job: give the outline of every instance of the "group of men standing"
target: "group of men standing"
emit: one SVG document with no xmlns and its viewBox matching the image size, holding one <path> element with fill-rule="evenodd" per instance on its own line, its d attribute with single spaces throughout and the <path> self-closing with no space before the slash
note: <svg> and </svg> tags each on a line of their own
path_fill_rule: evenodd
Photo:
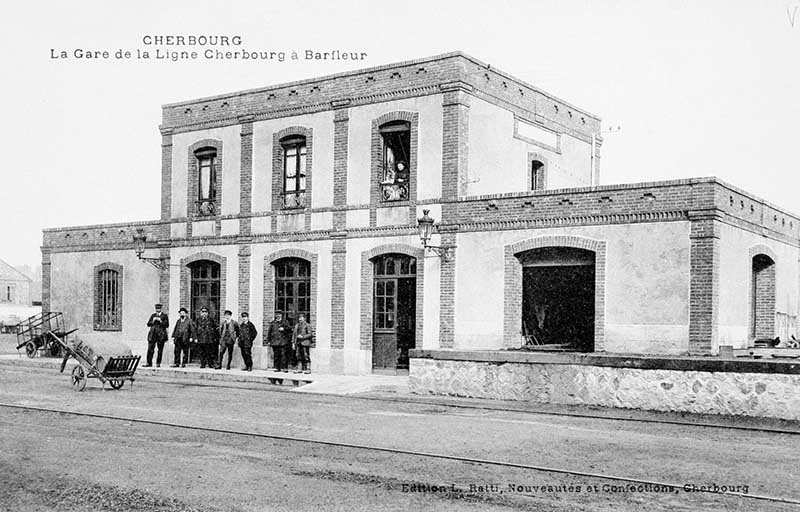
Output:
<svg viewBox="0 0 800 512">
<path fill-rule="evenodd" d="M 242 312 L 240 323 L 233 320 L 231 310 L 226 310 L 219 326 L 210 315 L 206 307 L 201 308 L 197 321 L 190 320 L 186 307 L 181 307 L 179 311 L 180 317 L 174 326 L 171 336 L 174 342 L 174 360 L 173 367 L 185 367 L 188 361 L 190 348 L 195 348 L 199 351 L 201 368 L 210 368 L 221 369 L 225 353 L 228 353 L 226 369 L 230 369 L 234 346 L 238 343 L 245 366 L 243 371 L 252 371 L 252 344 L 258 333 L 254 324 L 250 322 L 248 313 Z M 155 349 L 158 349 L 156 363 L 159 367 L 161 363 L 163 347 L 168 338 L 169 321 L 167 314 L 162 312 L 163 305 L 157 304 L 146 325 L 150 328 L 148 334 L 148 349 L 145 367 L 151 367 Z"/>
<path fill-rule="evenodd" d="M 184 306 L 179 309 L 180 317 L 173 328 L 171 336 L 174 342 L 174 367 L 185 367 L 188 361 L 190 347 L 199 351 L 201 368 L 210 368 L 221 369 L 224 357 L 227 352 L 227 362 L 226 369 L 230 369 L 234 346 L 238 343 L 244 363 L 243 371 L 252 371 L 253 366 L 252 353 L 252 344 L 258 333 L 247 312 L 242 312 L 240 322 L 234 321 L 231 310 L 226 310 L 222 321 L 218 326 L 206 307 L 201 308 L 199 318 L 195 321 L 189 318 L 188 311 Z M 267 334 L 264 338 L 264 345 L 272 346 L 276 371 L 288 372 L 288 366 L 296 359 L 302 365 L 298 372 L 310 373 L 310 348 L 315 340 L 310 326 L 306 321 L 305 315 L 300 314 L 294 327 L 284 318 L 282 312 L 276 312 L 275 319 L 270 323 Z M 154 353 L 157 349 L 156 367 L 161 365 L 163 347 L 168 338 L 169 320 L 161 304 L 155 304 L 155 311 L 148 320 L 148 347 L 145 367 L 152 367 Z"/>
</svg>

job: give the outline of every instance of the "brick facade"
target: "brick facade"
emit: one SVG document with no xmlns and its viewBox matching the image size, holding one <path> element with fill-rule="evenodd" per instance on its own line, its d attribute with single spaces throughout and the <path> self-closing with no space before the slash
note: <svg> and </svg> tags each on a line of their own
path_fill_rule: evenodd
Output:
<svg viewBox="0 0 800 512">
<path fill-rule="evenodd" d="M 574 247 L 592 251 L 595 256 L 595 350 L 603 350 L 606 344 L 605 314 L 606 294 L 606 242 L 594 226 L 649 224 L 684 223 L 689 226 L 688 345 L 692 353 L 706 354 L 715 349 L 719 335 L 721 227 L 759 236 L 763 246 L 753 246 L 749 258 L 769 257 L 774 262 L 755 278 L 750 332 L 774 333 L 777 255 L 769 248 L 779 245 L 800 248 L 800 218 L 714 178 L 467 196 L 470 158 L 470 109 L 485 101 L 520 119 L 552 132 L 595 144 L 595 183 L 599 167 L 600 119 L 464 54 L 450 54 L 259 89 L 163 106 L 160 221 L 45 229 L 42 252 L 44 310 L 50 309 L 51 286 L 60 286 L 51 274 L 51 254 L 133 250 L 132 235 L 138 227 L 146 230 L 148 250 L 156 249 L 168 265 L 174 249 L 189 248 L 196 253 L 180 260 L 180 304 L 169 304 L 170 270 L 158 274 L 159 300 L 169 309 L 188 304 L 190 292 L 189 264 L 204 258 L 221 264 L 220 309 L 225 310 L 227 266 L 221 247 L 238 258 L 238 305 L 240 312 L 251 308 L 251 250 L 256 244 L 321 242 L 326 251 L 331 244 L 331 295 L 318 302 L 318 259 L 317 252 L 283 248 L 264 257 L 263 308 L 264 328 L 273 317 L 275 298 L 274 262 L 283 257 L 298 257 L 311 262 L 311 321 L 318 320 L 317 307 L 331 307 L 331 368 L 347 366 L 332 361 L 343 358 L 346 346 L 371 351 L 373 325 L 373 257 L 394 252 L 417 258 L 416 347 L 422 347 L 424 305 L 437 303 L 424 298 L 425 254 L 420 246 L 396 242 L 416 237 L 418 208 L 431 208 L 438 218 L 438 236 L 430 243 L 450 248 L 449 257 L 439 260 L 438 311 L 428 312 L 439 324 L 426 327 L 427 332 L 438 330 L 440 348 L 456 348 L 460 267 L 472 260 L 457 243 L 468 233 L 548 230 L 547 236 L 532 236 L 504 247 L 502 266 L 504 280 L 502 334 L 506 348 L 519 344 L 523 269 L 516 255 L 538 247 Z M 395 119 L 410 122 L 409 200 L 384 202 L 379 191 L 383 170 L 383 140 L 378 127 Z M 203 139 L 187 147 L 173 148 L 176 134 L 229 126 L 240 126 L 239 211 L 222 214 L 223 153 L 232 154 L 219 139 Z M 290 134 L 306 137 L 306 193 L 303 207 L 285 209 L 283 199 L 283 149 L 279 141 Z M 264 169 L 254 169 L 254 123 L 281 118 L 288 127 L 266 135 L 272 139 L 269 204 L 261 211 L 253 211 L 253 177 Z M 198 215 L 198 171 L 194 151 L 203 147 L 216 148 L 216 209 L 213 215 Z M 173 153 L 188 151 L 187 176 L 187 216 L 172 210 Z M 333 111 L 332 141 L 314 139 L 329 131 L 319 128 L 316 135 L 298 115 Z M 388 101 L 441 96 L 441 112 L 421 112 Z M 537 159 L 545 165 L 545 185 L 553 176 L 546 150 L 527 150 L 527 181 L 531 189 L 530 162 Z M 424 119 L 437 119 L 441 113 L 442 147 L 430 148 L 430 127 L 421 125 Z M 213 236 L 192 237 L 192 223 L 209 219 L 216 223 Z M 353 176 L 365 183 L 351 183 L 350 191 L 369 186 L 369 204 L 355 204 L 347 192 Z M 332 187 L 332 203 L 314 207 L 312 192 L 328 192 L 318 187 Z M 348 246 L 360 264 L 360 276 L 346 275 Z M 441 161 L 421 170 L 418 157 L 441 150 Z M 359 311 L 347 311 L 346 294 L 360 293 Z M 238 232 L 220 235 L 223 221 L 238 221 Z M 420 190 L 420 175 L 438 181 L 430 190 Z M 362 117 L 358 108 L 384 103 L 388 105 Z M 186 234 L 172 235 L 173 223 L 186 222 Z M 358 340 L 347 340 L 345 333 L 358 329 Z M 593 237 L 574 236 L 584 227 Z M 347 169 L 351 162 L 363 168 Z M 364 126 L 351 125 L 357 118 Z"/>
</svg>

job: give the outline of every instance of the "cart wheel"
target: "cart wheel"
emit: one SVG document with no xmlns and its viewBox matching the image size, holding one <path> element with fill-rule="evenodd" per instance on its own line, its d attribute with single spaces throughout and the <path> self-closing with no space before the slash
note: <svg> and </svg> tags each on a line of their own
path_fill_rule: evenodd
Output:
<svg viewBox="0 0 800 512">
<path fill-rule="evenodd" d="M 37 348 L 33 341 L 30 341 L 26 343 L 25 347 L 26 355 L 30 358 L 31 358 L 35 357 L 37 350 Z"/>
<path fill-rule="evenodd" d="M 85 372 L 82 366 L 78 365 L 73 367 L 72 374 L 72 384 L 73 388 L 77 391 L 82 391 L 85 387 L 87 379 Z"/>
<path fill-rule="evenodd" d="M 124 382 L 124 380 L 120 379 L 119 380 L 113 379 L 109 381 L 111 388 L 115 389 L 119 389 L 123 386 Z"/>
<path fill-rule="evenodd" d="M 61 344 L 56 341 L 51 341 L 49 346 L 49 350 L 51 357 L 59 357 L 61 353 Z"/>
</svg>

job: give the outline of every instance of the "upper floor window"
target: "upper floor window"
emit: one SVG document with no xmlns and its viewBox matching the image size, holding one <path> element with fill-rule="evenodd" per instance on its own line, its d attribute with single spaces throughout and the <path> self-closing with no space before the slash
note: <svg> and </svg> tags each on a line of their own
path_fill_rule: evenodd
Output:
<svg viewBox="0 0 800 512">
<path fill-rule="evenodd" d="M 9 285 L 5 287 L 4 293 L 3 300 L 9 302 L 13 302 L 15 298 L 15 287 L 11 285 Z"/>
<path fill-rule="evenodd" d="M 383 201 L 409 200 L 410 172 L 411 138 L 410 122 L 404 121 L 393 121 L 382 125 L 379 128 L 382 141 L 383 157 L 383 168 L 381 185 L 381 196 Z"/>
<path fill-rule="evenodd" d="M 545 166 L 541 161 L 537 160 L 532 160 L 530 163 L 531 181 L 530 179 L 531 186 L 531 190 L 545 190 Z"/>
<path fill-rule="evenodd" d="M 216 149 L 211 147 L 205 147 L 195 151 L 195 158 L 197 159 L 198 177 L 198 212 L 202 215 L 213 215 L 216 211 L 216 198 L 217 194 L 216 171 L 216 164 L 217 153 Z"/>
<path fill-rule="evenodd" d="M 301 207 L 305 206 L 306 182 L 306 163 L 307 153 L 306 138 L 302 136 L 290 136 L 281 140 L 281 145 L 283 149 L 283 205 L 288 208 Z"/>
<path fill-rule="evenodd" d="M 121 330 L 122 310 L 122 296 L 121 267 L 113 264 L 104 264 L 96 268 L 95 283 L 96 283 L 95 298 L 95 330 Z"/>
</svg>

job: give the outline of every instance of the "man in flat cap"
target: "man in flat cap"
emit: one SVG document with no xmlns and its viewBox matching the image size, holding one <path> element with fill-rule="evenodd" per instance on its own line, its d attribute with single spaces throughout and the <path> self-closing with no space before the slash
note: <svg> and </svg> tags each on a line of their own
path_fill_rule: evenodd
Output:
<svg viewBox="0 0 800 512">
<path fill-rule="evenodd" d="M 152 367 L 152 360 L 156 346 L 158 350 L 156 365 L 160 367 L 163 349 L 165 343 L 168 338 L 168 330 L 169 324 L 168 315 L 162 311 L 162 304 L 155 304 L 155 312 L 152 313 L 147 323 L 149 330 L 147 339 L 148 343 L 148 348 L 145 367 Z"/>
<path fill-rule="evenodd" d="M 272 346 L 275 371 L 288 372 L 288 368 L 290 356 L 292 331 L 292 327 L 284 317 L 282 311 L 275 311 L 275 318 L 269 325 L 267 335 L 264 340 L 264 344 Z"/>
<path fill-rule="evenodd" d="M 188 311 L 185 307 L 181 307 L 179 311 L 180 317 L 175 324 L 172 334 L 174 345 L 174 361 L 172 367 L 185 367 L 188 360 L 188 352 L 192 341 L 196 339 L 195 327 L 194 323 L 188 316 Z M 183 357 L 181 360 L 181 353 Z"/>
<path fill-rule="evenodd" d="M 223 321 L 220 325 L 219 332 L 219 352 L 218 359 L 216 363 L 216 369 L 221 369 L 224 355 L 227 350 L 228 356 L 227 365 L 226 369 L 229 370 L 233 353 L 233 348 L 240 335 L 240 329 L 238 324 L 232 317 L 232 313 L 229 309 L 224 312 L 224 317 Z"/>
<path fill-rule="evenodd" d="M 242 312 L 239 327 L 240 329 L 239 344 L 244 364 L 243 371 L 252 371 L 253 364 L 252 357 L 252 348 L 253 342 L 258 333 L 256 327 L 250 320 L 248 312 Z"/>
<path fill-rule="evenodd" d="M 216 322 L 209 314 L 209 309 L 203 306 L 200 310 L 200 316 L 197 320 L 195 327 L 196 333 L 196 337 L 200 354 L 200 367 L 203 368 L 207 367 L 211 368 L 216 366 L 217 347 L 219 336 Z"/>
</svg>

